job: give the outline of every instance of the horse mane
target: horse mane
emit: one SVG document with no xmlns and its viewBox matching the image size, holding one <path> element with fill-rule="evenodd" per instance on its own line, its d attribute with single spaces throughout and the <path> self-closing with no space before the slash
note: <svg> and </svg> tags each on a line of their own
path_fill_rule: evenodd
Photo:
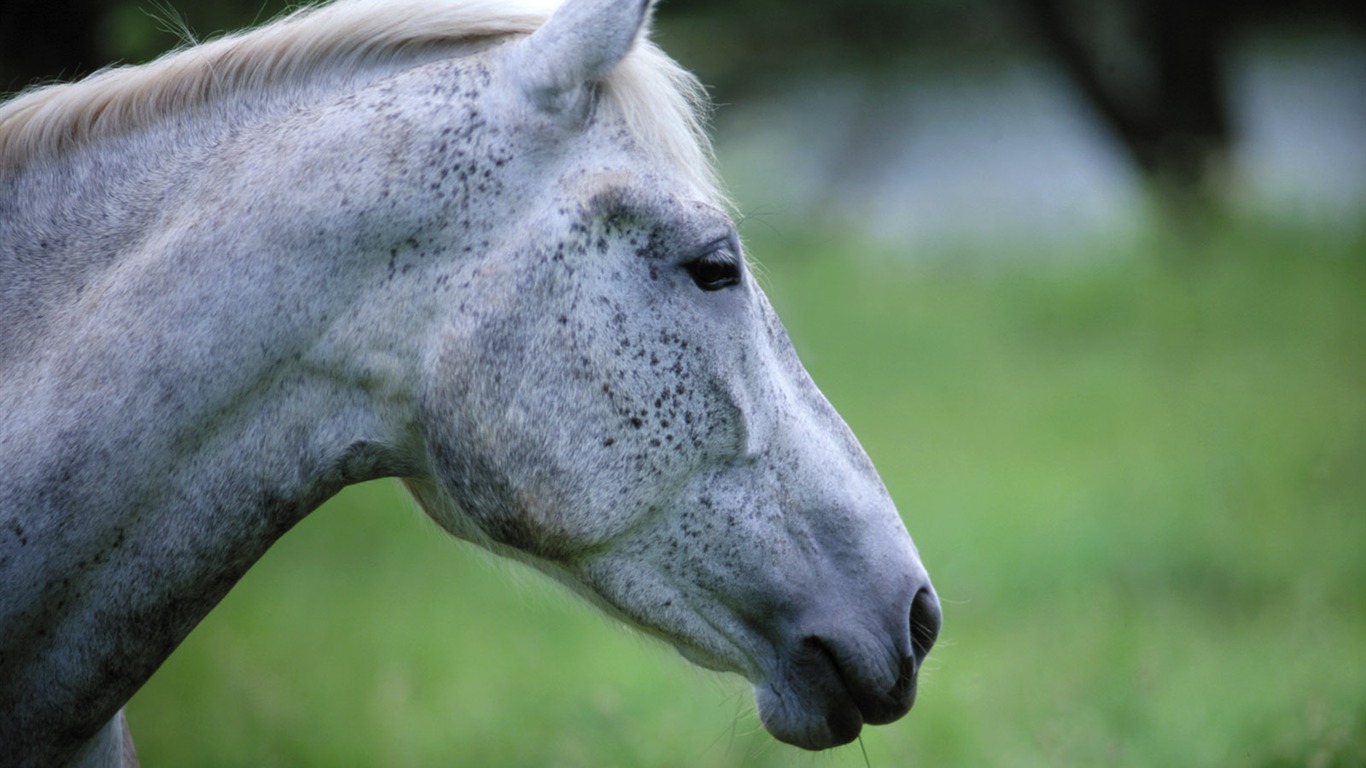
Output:
<svg viewBox="0 0 1366 768">
<path fill-rule="evenodd" d="M 541 26 L 561 0 L 337 0 L 328 4 L 300 9 L 266 25 L 166 54 L 148 64 L 107 68 L 77 82 L 39 87 L 0 105 L 0 171 L 25 167 L 102 138 L 125 134 L 165 116 L 239 94 L 252 93 L 326 72 L 351 71 L 397 59 L 407 52 L 434 45 L 467 43 L 529 33 Z M 645 147 L 663 155 L 714 201 L 725 201 L 713 168 L 710 142 L 704 129 L 709 103 L 701 82 L 644 38 L 603 84 L 605 95 L 617 102 L 631 131 Z"/>
</svg>

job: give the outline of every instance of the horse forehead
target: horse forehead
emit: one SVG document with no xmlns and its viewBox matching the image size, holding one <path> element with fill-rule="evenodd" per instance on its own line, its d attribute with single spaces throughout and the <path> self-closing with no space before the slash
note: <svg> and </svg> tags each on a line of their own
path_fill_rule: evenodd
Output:
<svg viewBox="0 0 1366 768">
<path fill-rule="evenodd" d="M 465 56 L 428 62 L 368 87 L 361 98 L 345 98 L 339 106 L 373 127 L 365 133 L 384 142 L 422 140 L 433 149 L 430 155 L 407 156 L 406 161 L 428 164 L 489 155 L 503 170 L 502 189 L 524 185 L 534 189 L 552 189 L 563 200 L 602 211 L 606 202 L 657 219 L 682 211 L 728 215 L 713 191 L 699 187 L 693 178 L 696 173 L 651 148 L 626 117 L 626 106 L 604 92 L 589 121 L 570 125 L 536 111 L 512 79 L 505 76 L 506 57 L 498 46 Z M 490 187 L 483 196 L 497 198 L 497 189 Z"/>
</svg>

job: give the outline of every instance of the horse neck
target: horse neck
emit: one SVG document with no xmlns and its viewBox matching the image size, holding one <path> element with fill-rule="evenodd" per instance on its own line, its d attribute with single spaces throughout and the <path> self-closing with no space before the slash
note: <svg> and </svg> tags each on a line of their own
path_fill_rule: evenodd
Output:
<svg viewBox="0 0 1366 768">
<path fill-rule="evenodd" d="M 146 237 L 163 231 L 162 219 L 174 205 L 185 183 L 205 173 L 205 165 L 242 146 L 285 113 L 304 109 L 427 61 L 478 47 L 453 45 L 413 51 L 354 70 L 320 69 L 279 87 L 231 92 L 180 112 L 167 114 L 125 132 L 76 141 L 74 148 L 38 150 L 26 159 L 0 157 L 0 277 L 0 328 L 18 329 L 48 317 L 52 305 L 58 304 L 146 246 Z M 0 371 L 22 351 L 23 333 L 0 334 Z"/>
<path fill-rule="evenodd" d="M 220 172 L 250 158 L 226 158 L 209 148 L 224 135 L 173 126 L 122 142 L 158 151 L 119 160 L 88 155 L 0 180 L 0 292 L 0 414 L 0 635 L 0 734 L 0 741 L 23 764 L 58 764 L 94 734 L 267 548 L 305 515 L 346 484 L 384 475 L 419 474 L 407 394 L 413 373 L 393 361 L 417 359 L 416 340 L 362 334 L 365 278 L 348 267 L 298 244 L 267 230 L 270 212 L 211 197 Z M 336 363 L 346 357 L 362 359 L 363 374 Z M 193 198 L 168 211 L 171 192 Z"/>
<path fill-rule="evenodd" d="M 0 335 L 0 371 L 10 365 L 30 346 L 40 324 L 50 321 L 53 313 L 69 300 L 70 294 L 81 291 L 103 270 L 113 267 L 133 250 L 153 225 L 151 221 L 174 176 L 174 164 L 185 164 L 189 159 L 172 151 L 153 152 L 135 151 L 159 137 L 168 149 L 184 146 L 162 130 L 105 144 L 119 144 L 118 151 L 102 152 L 93 147 L 60 155 L 27 168 L 0 168 L 0 276 L 0 326 L 14 331 Z"/>
</svg>

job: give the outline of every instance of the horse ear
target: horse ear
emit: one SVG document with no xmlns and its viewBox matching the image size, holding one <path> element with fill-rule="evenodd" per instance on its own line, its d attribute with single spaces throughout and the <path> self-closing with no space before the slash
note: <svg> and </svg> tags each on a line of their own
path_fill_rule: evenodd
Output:
<svg viewBox="0 0 1366 768">
<path fill-rule="evenodd" d="M 647 24 L 653 0 L 567 0 L 542 27 L 518 44 L 511 66 L 524 91 L 539 110 L 554 114 L 567 112 L 582 101 L 583 88 L 603 80 L 629 52 Z"/>
</svg>

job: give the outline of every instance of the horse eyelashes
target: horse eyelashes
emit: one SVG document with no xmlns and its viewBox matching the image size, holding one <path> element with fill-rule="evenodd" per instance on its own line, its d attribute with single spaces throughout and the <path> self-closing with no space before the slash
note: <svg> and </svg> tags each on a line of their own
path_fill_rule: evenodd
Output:
<svg viewBox="0 0 1366 768">
<path fill-rule="evenodd" d="M 729 248 L 723 248 L 711 252 L 686 264 L 685 267 L 697 287 L 705 291 L 718 291 L 738 284 L 741 279 L 740 261 Z"/>
</svg>

